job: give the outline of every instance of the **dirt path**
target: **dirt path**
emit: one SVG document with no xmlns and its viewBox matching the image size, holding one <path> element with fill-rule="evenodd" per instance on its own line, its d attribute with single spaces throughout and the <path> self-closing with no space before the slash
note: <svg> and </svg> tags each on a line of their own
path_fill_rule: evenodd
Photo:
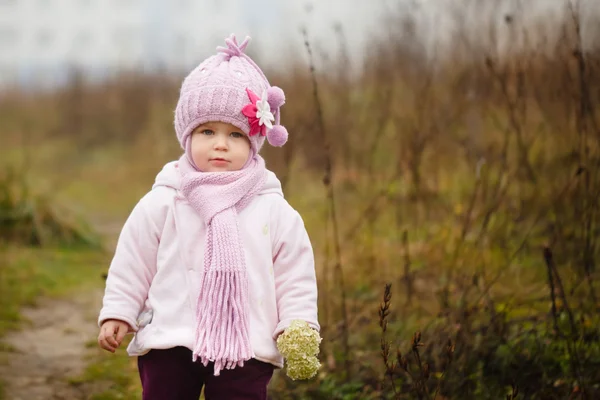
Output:
<svg viewBox="0 0 600 400">
<path fill-rule="evenodd" d="M 7 361 L 0 364 L 0 374 L 6 382 L 6 400 L 50 400 L 65 399 L 72 400 L 85 399 L 92 388 L 70 384 L 68 379 L 82 373 L 86 365 L 86 356 L 90 350 L 86 346 L 88 342 L 95 340 L 98 331 L 94 322 L 101 300 L 102 293 L 98 290 L 79 294 L 66 299 L 39 299 L 37 307 L 26 308 L 21 311 L 26 321 L 22 330 L 10 333 L 3 340 L 11 350 L 0 355 Z"/>
</svg>

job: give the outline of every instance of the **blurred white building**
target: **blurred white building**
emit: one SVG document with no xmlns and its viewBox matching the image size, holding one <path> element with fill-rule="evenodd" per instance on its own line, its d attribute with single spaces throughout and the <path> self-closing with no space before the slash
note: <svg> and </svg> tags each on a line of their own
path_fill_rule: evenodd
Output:
<svg viewBox="0 0 600 400">
<path fill-rule="evenodd" d="M 74 68 L 82 70 L 88 77 L 103 77 L 115 71 L 137 69 L 148 71 L 163 69 L 174 71 L 188 69 L 215 49 L 229 33 L 236 32 L 242 38 L 249 30 L 249 25 L 255 22 L 253 9 L 265 1 L 187 0 L 0 0 L 0 85 L 7 84 L 52 86 L 65 81 Z M 258 14 L 261 19 L 277 12 L 277 8 L 270 6 L 267 13 Z"/>
</svg>

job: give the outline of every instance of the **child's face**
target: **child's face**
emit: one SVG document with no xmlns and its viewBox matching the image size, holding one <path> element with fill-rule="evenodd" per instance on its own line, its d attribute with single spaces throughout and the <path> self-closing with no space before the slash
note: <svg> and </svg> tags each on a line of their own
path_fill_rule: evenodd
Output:
<svg viewBox="0 0 600 400">
<path fill-rule="evenodd" d="M 229 123 L 217 122 L 208 122 L 197 127 L 193 132 L 191 136 L 191 155 L 194 162 L 200 171 L 207 172 L 215 172 L 234 171 L 242 169 L 248 159 L 250 152 L 250 142 L 248 138 L 240 129 Z"/>
</svg>

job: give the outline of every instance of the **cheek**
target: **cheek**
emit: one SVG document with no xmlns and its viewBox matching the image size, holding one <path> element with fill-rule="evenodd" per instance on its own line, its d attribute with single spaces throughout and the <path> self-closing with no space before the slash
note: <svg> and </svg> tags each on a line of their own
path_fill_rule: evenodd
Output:
<svg viewBox="0 0 600 400">
<path fill-rule="evenodd" d="M 191 141 L 190 148 L 191 158 L 197 166 L 202 160 L 207 153 L 206 149 L 206 145 L 205 141 L 203 141 L 201 137 L 194 135 Z"/>
<path fill-rule="evenodd" d="M 192 154 L 198 154 L 203 152 L 203 142 L 201 138 L 200 138 L 196 135 L 195 134 L 192 138 L 191 145 L 191 150 Z"/>
<path fill-rule="evenodd" d="M 248 158 L 251 148 L 250 142 L 247 140 L 245 140 L 242 145 L 240 149 L 240 153 L 246 158 Z"/>
</svg>

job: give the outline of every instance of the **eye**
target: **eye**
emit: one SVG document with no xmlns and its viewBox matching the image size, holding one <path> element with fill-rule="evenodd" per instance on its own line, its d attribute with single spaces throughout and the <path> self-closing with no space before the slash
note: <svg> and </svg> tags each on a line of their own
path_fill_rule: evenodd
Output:
<svg viewBox="0 0 600 400">
<path fill-rule="evenodd" d="M 211 135 L 215 133 L 212 130 L 208 129 L 204 129 L 200 131 L 201 134 L 206 135 Z"/>
<path fill-rule="evenodd" d="M 237 138 L 242 138 L 244 135 L 242 133 L 238 132 L 232 132 L 231 135 L 232 137 Z"/>
</svg>

